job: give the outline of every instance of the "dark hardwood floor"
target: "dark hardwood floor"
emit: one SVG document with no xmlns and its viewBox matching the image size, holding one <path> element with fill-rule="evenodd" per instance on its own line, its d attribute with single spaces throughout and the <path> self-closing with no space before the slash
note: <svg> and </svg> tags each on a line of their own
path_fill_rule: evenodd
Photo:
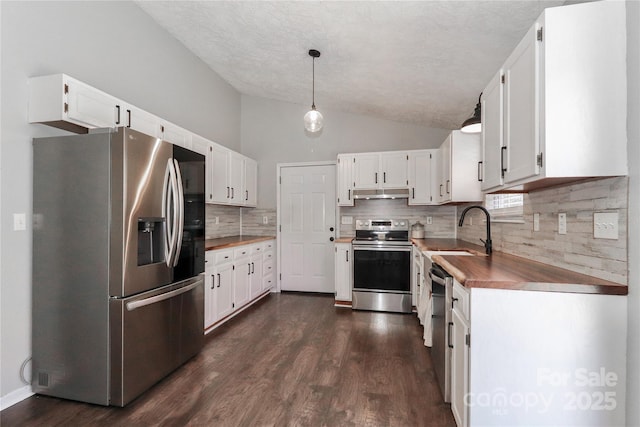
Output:
<svg viewBox="0 0 640 427">
<path fill-rule="evenodd" d="M 155 425 L 178 426 L 290 426 L 455 426 L 449 405 L 443 403 L 434 375 L 428 349 L 422 345 L 422 332 L 415 315 L 408 315 L 355 311 L 333 307 L 333 296 L 284 293 L 271 295 L 207 336 L 204 349 L 200 354 L 124 408 L 104 407 L 42 396 L 34 396 L 0 412 L 1 426 L 78 426 L 91 425 L 120 426 Z"/>
</svg>

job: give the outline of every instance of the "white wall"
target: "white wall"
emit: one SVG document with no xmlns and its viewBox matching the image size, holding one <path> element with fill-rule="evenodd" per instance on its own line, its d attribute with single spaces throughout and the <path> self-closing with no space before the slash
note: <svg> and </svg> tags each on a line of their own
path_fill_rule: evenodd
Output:
<svg viewBox="0 0 640 427">
<path fill-rule="evenodd" d="M 1 1 L 1 79 L 2 105 L 0 157 L 1 224 L 0 263 L 2 267 L 0 278 L 1 290 L 1 346 L 0 394 L 3 406 L 25 388 L 19 377 L 20 364 L 30 356 L 31 288 L 31 230 L 17 232 L 12 230 L 12 213 L 27 212 L 29 222 L 32 209 L 32 138 L 63 133 L 58 130 L 41 125 L 28 125 L 27 120 L 27 77 L 63 72 L 177 124 L 238 151 L 240 146 L 240 95 L 202 62 L 163 30 L 132 2 L 13 2 Z"/>
<path fill-rule="evenodd" d="M 335 160 L 338 153 L 434 148 L 438 147 L 444 140 L 450 131 L 385 120 L 359 115 L 323 109 L 320 103 L 317 107 L 324 117 L 324 127 L 319 135 L 306 135 L 303 123 L 303 116 L 309 109 L 309 105 L 295 104 L 256 97 L 242 95 L 241 108 L 241 152 L 259 162 L 258 180 L 258 207 L 263 208 L 276 208 L 276 163 L 303 162 L 325 160 Z M 302 94 L 303 99 L 309 94 Z"/>
<path fill-rule="evenodd" d="M 627 59 L 628 99 L 628 152 L 630 177 L 629 186 L 629 198 L 628 249 L 629 281 L 628 310 L 628 341 L 627 378 L 627 426 L 640 426 L 640 358 L 640 78 L 640 3 L 636 0 L 628 0 L 626 4 L 627 8 L 627 46 L 628 52 Z"/>
</svg>

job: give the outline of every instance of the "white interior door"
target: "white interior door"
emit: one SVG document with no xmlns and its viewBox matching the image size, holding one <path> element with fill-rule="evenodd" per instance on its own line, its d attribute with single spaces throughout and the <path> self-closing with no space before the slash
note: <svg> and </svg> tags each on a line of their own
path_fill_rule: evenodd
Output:
<svg viewBox="0 0 640 427">
<path fill-rule="evenodd" d="M 287 166 L 280 169 L 281 184 L 280 189 L 280 256 L 281 290 L 288 291 L 322 292 L 335 293 L 334 276 L 334 257 L 335 219 L 336 200 L 335 195 L 335 182 L 336 172 L 335 165 L 302 165 L 300 166 Z"/>
</svg>

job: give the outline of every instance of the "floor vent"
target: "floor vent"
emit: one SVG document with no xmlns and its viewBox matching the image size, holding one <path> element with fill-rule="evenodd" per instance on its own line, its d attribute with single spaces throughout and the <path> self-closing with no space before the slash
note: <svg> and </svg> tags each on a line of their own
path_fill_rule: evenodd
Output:
<svg viewBox="0 0 640 427">
<path fill-rule="evenodd" d="M 49 386 L 49 374 L 45 372 L 40 372 L 38 375 L 38 384 L 40 387 L 44 387 L 48 388 Z"/>
</svg>

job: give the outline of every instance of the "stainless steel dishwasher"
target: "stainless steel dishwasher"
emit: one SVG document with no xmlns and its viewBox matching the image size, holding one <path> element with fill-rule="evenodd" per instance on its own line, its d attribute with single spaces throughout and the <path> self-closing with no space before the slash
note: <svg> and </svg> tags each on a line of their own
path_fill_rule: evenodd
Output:
<svg viewBox="0 0 640 427">
<path fill-rule="evenodd" d="M 451 309 L 451 298 L 453 279 L 444 269 L 437 264 L 433 263 L 429 275 L 431 280 L 432 292 L 432 302 L 433 306 L 432 315 L 432 325 L 433 341 L 431 350 L 431 354 L 435 372 L 438 383 L 445 402 L 450 402 L 450 385 L 451 377 L 450 362 L 451 358 L 450 337 Z"/>
</svg>

